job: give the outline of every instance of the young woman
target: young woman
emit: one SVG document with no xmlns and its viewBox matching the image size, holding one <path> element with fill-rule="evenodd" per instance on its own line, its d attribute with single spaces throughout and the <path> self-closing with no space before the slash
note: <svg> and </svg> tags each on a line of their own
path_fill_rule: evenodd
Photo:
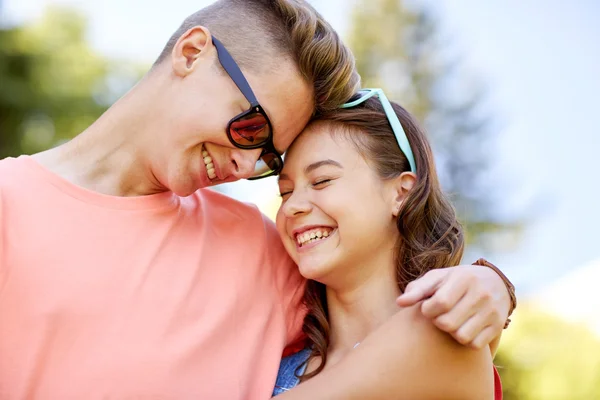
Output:
<svg viewBox="0 0 600 400">
<path fill-rule="evenodd" d="M 304 321 L 307 344 L 305 349 L 282 360 L 274 395 L 282 394 L 280 398 L 299 398 L 303 385 L 293 388 L 300 382 L 327 378 L 328 368 L 342 362 L 348 353 L 361 351 L 360 342 L 383 342 L 381 357 L 394 357 L 397 361 L 392 369 L 382 368 L 375 358 L 372 368 L 378 393 L 386 392 L 389 398 L 482 400 L 494 398 L 494 370 L 489 349 L 475 350 L 461 345 L 422 316 L 417 306 L 398 310 L 395 300 L 410 282 L 432 269 L 459 264 L 463 253 L 464 235 L 453 208 L 441 190 L 429 144 L 424 133 L 411 115 L 399 105 L 389 102 L 380 89 L 359 92 L 356 99 L 335 113 L 312 123 L 289 149 L 279 181 L 282 204 L 277 216 L 277 227 L 287 250 L 297 264 L 302 275 L 309 279 L 305 296 L 308 313 Z M 400 340 L 385 340 L 387 334 Z M 352 376 L 348 376 L 347 385 L 353 385 Z"/>
</svg>

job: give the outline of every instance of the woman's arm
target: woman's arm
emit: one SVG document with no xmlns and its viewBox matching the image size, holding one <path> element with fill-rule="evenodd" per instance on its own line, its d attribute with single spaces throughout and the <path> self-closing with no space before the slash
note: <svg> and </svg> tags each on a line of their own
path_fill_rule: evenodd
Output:
<svg viewBox="0 0 600 400">
<path fill-rule="evenodd" d="M 336 365 L 332 365 L 315 377 L 277 398 L 283 400 L 306 399 L 348 400 L 355 399 L 408 399 L 431 400 L 435 399 L 454 400 L 480 400 L 493 399 L 494 382 L 492 358 L 487 348 L 477 350 L 459 344 L 452 337 L 436 328 L 431 321 L 422 315 L 419 304 L 401 310 L 393 317 L 369 336 L 355 349 Z"/>
</svg>

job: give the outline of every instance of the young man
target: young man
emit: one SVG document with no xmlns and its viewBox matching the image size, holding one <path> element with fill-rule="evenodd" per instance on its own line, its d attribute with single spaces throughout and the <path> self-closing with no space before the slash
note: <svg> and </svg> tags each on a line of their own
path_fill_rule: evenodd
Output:
<svg viewBox="0 0 600 400">
<path fill-rule="evenodd" d="M 279 172 L 282 154 L 315 113 L 326 112 L 347 100 L 359 85 L 351 54 L 328 24 L 306 2 L 286 0 L 221 0 L 189 17 L 174 35 L 148 75 L 84 132 L 66 144 L 43 153 L 0 161 L 0 399 L 91 399 L 265 399 L 270 396 L 282 351 L 298 337 L 303 316 L 300 303 L 304 283 L 281 245 L 273 225 L 252 206 L 243 204 L 204 188 L 217 184 Z M 419 279 L 400 301 L 407 305 L 429 297 L 423 304 L 423 313 L 462 342 L 482 347 L 498 336 L 511 304 L 502 280 L 489 268 L 461 266 Z M 350 388 L 339 386 L 340 397 Z"/>
</svg>

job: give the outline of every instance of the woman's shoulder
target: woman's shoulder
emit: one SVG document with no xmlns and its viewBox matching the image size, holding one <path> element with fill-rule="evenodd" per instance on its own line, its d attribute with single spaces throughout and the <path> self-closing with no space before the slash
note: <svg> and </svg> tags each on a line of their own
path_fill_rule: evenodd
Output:
<svg viewBox="0 0 600 400">
<path fill-rule="evenodd" d="M 272 397 L 287 391 L 299 384 L 298 376 L 302 375 L 306 368 L 306 364 L 311 353 L 311 348 L 304 348 L 303 350 L 285 357 L 281 361 Z"/>
<path fill-rule="evenodd" d="M 473 399 L 493 398 L 494 384 L 493 362 L 489 348 L 475 349 L 460 344 L 448 334 L 438 329 L 431 320 L 423 315 L 419 304 L 401 309 L 391 319 L 384 329 L 385 334 L 374 337 L 394 354 L 411 366 L 397 372 L 415 384 L 412 388 L 417 393 L 426 393 L 433 398 L 440 395 L 442 389 L 450 398 Z M 399 343 L 398 337 L 403 338 Z M 396 351 L 391 350 L 396 347 Z"/>
</svg>

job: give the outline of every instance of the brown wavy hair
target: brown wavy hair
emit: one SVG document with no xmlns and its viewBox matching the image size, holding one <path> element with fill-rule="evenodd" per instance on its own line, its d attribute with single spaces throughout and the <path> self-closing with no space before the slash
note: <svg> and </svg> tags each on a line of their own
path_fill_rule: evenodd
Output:
<svg viewBox="0 0 600 400">
<path fill-rule="evenodd" d="M 397 284 L 402 292 L 411 281 L 420 277 L 430 270 L 459 264 L 464 250 L 464 234 L 453 207 L 443 192 L 437 174 L 431 148 L 424 131 L 411 114 L 398 104 L 392 102 L 392 106 L 405 131 L 414 154 L 417 172 L 417 181 L 404 200 L 397 219 L 399 238 L 396 249 Z M 319 119 L 318 123 L 322 124 L 334 135 L 342 135 L 352 141 L 356 148 L 382 180 L 394 179 L 402 173 L 411 170 L 408 161 L 398 145 L 380 101 L 375 97 L 351 109 L 339 109 Z M 303 330 L 312 349 L 311 359 L 317 357 L 322 361 L 316 370 L 301 377 L 303 381 L 321 372 L 326 363 L 330 337 L 325 286 L 318 282 L 309 280 L 303 299 L 308 311 L 304 321 Z"/>
<path fill-rule="evenodd" d="M 206 26 L 225 46 L 242 69 L 263 74 L 278 68 L 282 59 L 290 59 L 295 62 L 302 77 L 314 86 L 315 114 L 319 115 L 333 110 L 348 100 L 360 86 L 360 77 L 355 68 L 355 60 L 352 53 L 329 23 L 305 0 L 219 0 L 187 17 L 168 41 L 154 65 L 158 65 L 170 55 L 178 39 L 193 26 Z"/>
</svg>

